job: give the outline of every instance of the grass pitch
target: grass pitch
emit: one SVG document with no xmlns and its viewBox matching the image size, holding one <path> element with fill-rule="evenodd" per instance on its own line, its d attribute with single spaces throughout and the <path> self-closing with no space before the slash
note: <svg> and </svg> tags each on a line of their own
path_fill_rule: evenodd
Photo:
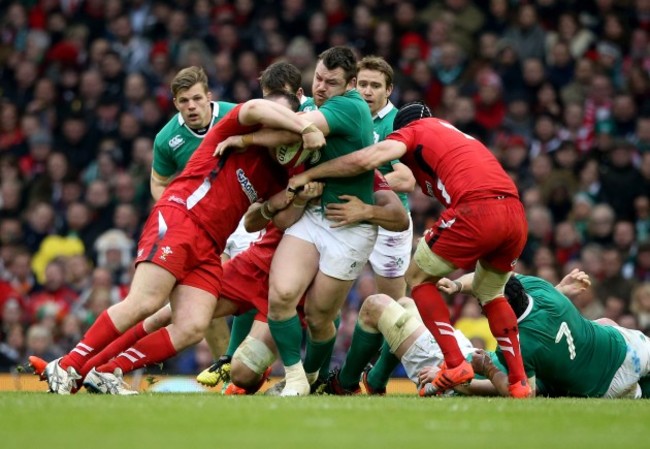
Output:
<svg viewBox="0 0 650 449">
<path fill-rule="evenodd" d="M 327 397 L 282 398 L 262 396 L 230 397 L 213 394 L 161 394 L 147 393 L 134 397 L 96 396 L 92 395 L 58 396 L 45 393 L 3 392 L 0 396 L 0 447 L 8 449 L 28 448 L 69 449 L 83 448 L 102 449 L 141 448 L 146 449 L 303 448 L 354 449 L 377 448 L 478 448 L 520 449 L 539 448 L 650 448 L 650 401 L 617 400 L 539 399 L 519 401 L 499 398 L 420 398 L 413 396 L 366 397 Z"/>
</svg>

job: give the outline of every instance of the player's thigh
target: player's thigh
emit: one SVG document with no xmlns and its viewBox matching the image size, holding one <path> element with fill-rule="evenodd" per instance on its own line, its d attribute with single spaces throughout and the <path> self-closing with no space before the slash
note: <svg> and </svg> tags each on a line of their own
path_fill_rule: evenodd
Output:
<svg viewBox="0 0 650 449">
<path fill-rule="evenodd" d="M 145 262 L 137 264 L 133 277 L 128 294 L 123 303 L 136 307 L 140 306 L 148 308 L 153 308 L 152 313 L 162 307 L 167 300 L 177 281 L 173 274 L 161 267 L 153 263 Z"/>
<path fill-rule="evenodd" d="M 285 237 L 290 236 L 298 238 L 313 244 L 319 256 L 318 270 L 327 275 L 340 280 L 354 280 L 360 275 L 373 249 L 377 235 L 377 226 L 366 224 L 360 224 L 336 228 L 331 227 L 333 222 L 325 218 L 319 209 L 310 208 L 305 213 L 300 221 L 285 231 Z"/>
<path fill-rule="evenodd" d="M 353 280 L 346 281 L 333 278 L 319 271 L 312 284 L 307 292 L 304 308 L 306 320 L 311 324 L 316 323 L 329 323 L 335 319 L 343 304 L 354 282 Z"/>
<path fill-rule="evenodd" d="M 389 279 L 401 277 L 404 275 L 410 262 L 413 242 L 413 238 L 412 221 L 411 226 L 408 230 L 400 232 L 394 232 L 379 228 L 376 242 L 370 256 L 369 261 L 374 273 L 378 276 Z"/>
<path fill-rule="evenodd" d="M 621 334 L 626 341 L 627 349 L 626 356 L 622 364 L 616 372 L 604 397 L 609 398 L 641 398 L 641 389 L 638 383 L 641 377 L 648 374 L 650 370 L 650 339 L 640 331 L 614 326 Z"/>
<path fill-rule="evenodd" d="M 217 298 L 211 293 L 193 286 L 177 285 L 172 294 L 170 300 L 172 311 L 172 323 L 175 327 L 180 328 L 185 332 L 193 334 L 202 334 L 208 326 L 214 314 L 214 310 L 217 303 Z"/>
<path fill-rule="evenodd" d="M 410 263 L 405 276 L 408 284 L 412 287 L 416 286 L 424 282 L 434 282 L 443 277 L 456 270 L 456 265 L 436 254 L 428 245 L 424 237 L 419 242 L 413 257 Z"/>
<path fill-rule="evenodd" d="M 300 238 L 289 235 L 284 235 L 273 257 L 269 277 L 269 299 L 271 308 L 275 303 L 285 303 L 291 306 L 295 307 L 316 274 L 318 269 L 319 257 L 318 252 L 313 244 Z"/>
</svg>

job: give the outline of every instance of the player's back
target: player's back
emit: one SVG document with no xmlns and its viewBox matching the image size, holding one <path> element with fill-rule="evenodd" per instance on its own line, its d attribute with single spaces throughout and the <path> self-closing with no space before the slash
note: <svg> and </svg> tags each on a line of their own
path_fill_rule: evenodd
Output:
<svg viewBox="0 0 650 449">
<path fill-rule="evenodd" d="M 536 377 L 558 394 L 577 396 L 602 396 L 607 390 L 616 371 L 622 363 L 626 354 L 626 344 L 621 334 L 611 327 L 603 326 L 588 320 L 582 316 L 569 299 L 557 291 L 550 283 L 538 278 L 526 276 L 517 276 L 529 296 L 530 306 L 519 322 L 519 332 L 521 348 L 525 367 L 528 373 L 534 372 Z"/>
<path fill-rule="evenodd" d="M 249 148 L 244 151 L 230 151 L 220 157 L 214 157 L 213 153 L 218 143 L 233 135 L 241 135 L 256 131 L 260 126 L 244 126 L 239 123 L 238 115 L 240 106 L 238 106 L 219 122 L 208 134 L 189 160 L 185 168 L 168 186 L 158 204 L 172 206 L 183 209 L 199 223 L 212 237 L 221 253 L 229 235 L 236 230 L 239 221 L 251 204 L 261 198 L 268 198 L 286 185 L 287 174 L 271 157 L 265 148 Z"/>
<path fill-rule="evenodd" d="M 424 118 L 413 122 L 389 135 L 389 139 L 396 140 L 405 143 L 408 149 L 401 161 L 410 167 L 418 183 L 425 194 L 435 197 L 448 207 L 453 207 L 462 201 L 488 198 L 496 196 L 505 196 L 518 197 L 516 186 L 495 157 L 482 143 L 471 136 L 463 133 L 447 122 L 436 118 Z"/>
</svg>

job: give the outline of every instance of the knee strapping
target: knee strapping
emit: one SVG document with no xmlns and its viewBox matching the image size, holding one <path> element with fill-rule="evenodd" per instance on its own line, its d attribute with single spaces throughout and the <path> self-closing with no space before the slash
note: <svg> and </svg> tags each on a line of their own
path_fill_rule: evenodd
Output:
<svg viewBox="0 0 650 449">
<path fill-rule="evenodd" d="M 479 301 L 483 305 L 498 297 L 504 296 L 505 285 L 512 273 L 499 273 L 485 269 L 479 261 L 476 267 L 472 283 L 473 294 Z"/>
<path fill-rule="evenodd" d="M 276 357 L 274 353 L 268 347 L 265 343 L 260 340 L 250 336 L 247 336 L 234 353 L 233 358 L 240 361 L 254 372 L 257 374 L 263 374 L 270 365 L 275 361 Z"/>
<path fill-rule="evenodd" d="M 378 322 L 378 328 L 383 335 L 393 354 L 399 347 L 421 324 L 414 314 L 406 310 L 395 302 L 391 302 L 382 313 Z"/>
</svg>

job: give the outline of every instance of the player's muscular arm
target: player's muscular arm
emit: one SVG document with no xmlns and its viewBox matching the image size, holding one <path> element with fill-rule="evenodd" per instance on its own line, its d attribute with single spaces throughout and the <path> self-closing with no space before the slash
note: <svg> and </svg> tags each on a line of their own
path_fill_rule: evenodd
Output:
<svg viewBox="0 0 650 449">
<path fill-rule="evenodd" d="M 384 163 L 397 159 L 403 156 L 407 149 L 404 143 L 388 139 L 360 150 L 351 153 L 321 164 L 291 178 L 288 187 L 292 190 L 304 185 L 313 180 L 331 177 L 348 177 L 360 174 L 378 167 Z"/>
<path fill-rule="evenodd" d="M 155 201 L 159 200 L 166 187 L 171 181 L 173 177 L 166 177 L 159 174 L 154 170 L 152 169 L 150 180 L 150 188 L 152 196 Z"/>
<path fill-rule="evenodd" d="M 271 101 L 260 99 L 247 101 L 241 108 L 239 112 L 239 119 L 242 124 L 249 125 L 261 124 L 268 128 L 282 129 L 296 133 L 301 135 L 303 140 L 305 149 L 310 150 L 318 149 L 325 145 L 325 141 L 323 133 L 309 118 L 311 114 L 297 114 L 285 107 Z"/>
<path fill-rule="evenodd" d="M 336 223 L 330 226 L 334 228 L 365 221 L 378 225 L 387 230 L 396 232 L 408 229 L 409 225 L 409 220 L 405 209 L 399 199 L 393 191 L 387 190 L 384 190 L 375 192 L 375 205 L 366 204 L 354 196 L 348 195 L 342 195 L 338 197 L 346 202 L 342 203 L 331 203 L 327 205 L 326 213 L 326 217 Z"/>
<path fill-rule="evenodd" d="M 392 165 L 393 171 L 386 174 L 384 176 L 389 184 L 393 191 L 397 192 L 410 193 L 415 189 L 416 181 L 411 170 L 405 164 L 398 162 Z"/>
<path fill-rule="evenodd" d="M 238 148 L 243 148 L 247 146 L 254 145 L 272 148 L 282 145 L 295 143 L 300 141 L 301 137 L 300 133 L 285 130 L 270 128 L 265 128 L 243 136 L 231 136 L 218 145 L 214 155 L 221 154 L 222 150 L 229 147 Z M 315 111 L 311 111 L 313 112 L 298 114 L 303 118 L 314 125 L 317 128 L 326 136 L 329 132 L 329 127 L 322 113 Z"/>
</svg>

